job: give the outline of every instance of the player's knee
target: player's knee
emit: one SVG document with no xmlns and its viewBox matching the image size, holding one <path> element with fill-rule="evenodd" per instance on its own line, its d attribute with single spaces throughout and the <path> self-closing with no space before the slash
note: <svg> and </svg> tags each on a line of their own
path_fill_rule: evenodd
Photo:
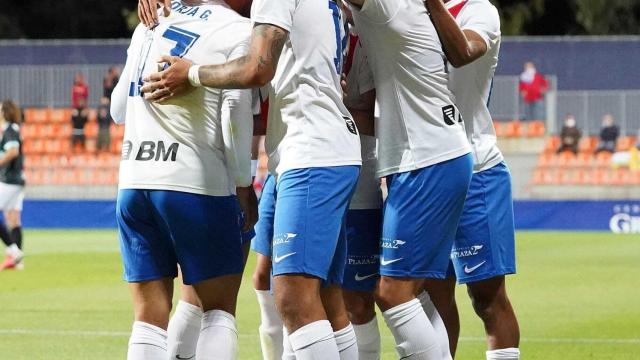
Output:
<svg viewBox="0 0 640 360">
<path fill-rule="evenodd" d="M 383 276 L 380 280 L 379 285 L 375 294 L 375 299 L 382 311 L 385 311 L 398 305 L 403 304 L 415 298 L 413 286 L 405 281 Z"/>
<path fill-rule="evenodd" d="M 172 303 L 171 300 L 168 301 L 156 300 L 155 301 L 145 302 L 135 305 L 135 320 L 145 322 L 161 328 L 166 328 L 172 307 Z"/>
<path fill-rule="evenodd" d="M 345 303 L 349 317 L 351 323 L 360 325 L 361 324 L 365 324 L 371 321 L 375 315 L 375 306 L 373 296 L 369 294 L 369 296 L 358 299 L 349 298 L 345 296 Z"/>
<path fill-rule="evenodd" d="M 479 317 L 485 321 L 489 321 L 493 319 L 504 309 L 508 308 L 509 301 L 505 293 L 501 292 L 475 291 L 469 291 L 470 296 L 474 310 Z"/>
<path fill-rule="evenodd" d="M 259 290 L 270 290 L 271 283 L 270 275 L 270 271 L 266 271 L 258 266 L 254 272 L 252 278 L 254 289 Z"/>
</svg>

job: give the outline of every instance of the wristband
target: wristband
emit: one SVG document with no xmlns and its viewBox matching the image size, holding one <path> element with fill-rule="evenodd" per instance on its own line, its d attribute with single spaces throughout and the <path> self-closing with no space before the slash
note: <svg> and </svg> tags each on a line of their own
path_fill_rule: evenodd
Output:
<svg viewBox="0 0 640 360">
<path fill-rule="evenodd" d="M 255 159 L 257 160 L 251 160 L 251 176 L 254 177 L 257 175 L 257 171 L 259 160 Z"/>
<path fill-rule="evenodd" d="M 201 87 L 202 85 L 200 81 L 199 74 L 200 65 L 193 65 L 189 68 L 188 75 L 188 79 L 190 84 L 195 87 Z"/>
</svg>

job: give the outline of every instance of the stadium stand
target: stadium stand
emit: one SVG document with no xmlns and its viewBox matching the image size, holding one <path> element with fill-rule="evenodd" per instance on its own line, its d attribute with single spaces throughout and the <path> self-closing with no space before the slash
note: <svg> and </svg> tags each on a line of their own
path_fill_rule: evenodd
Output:
<svg viewBox="0 0 640 360">
<path fill-rule="evenodd" d="M 112 125 L 111 132 L 113 140 L 109 152 L 96 152 L 96 141 L 98 129 L 95 110 L 90 111 L 89 120 L 84 131 L 87 137 L 86 149 L 71 149 L 71 127 L 70 118 L 72 109 L 36 108 L 29 108 L 24 110 L 24 121 L 22 128 L 25 158 L 25 173 L 30 184 L 35 185 L 117 185 L 118 169 L 124 126 Z"/>
</svg>

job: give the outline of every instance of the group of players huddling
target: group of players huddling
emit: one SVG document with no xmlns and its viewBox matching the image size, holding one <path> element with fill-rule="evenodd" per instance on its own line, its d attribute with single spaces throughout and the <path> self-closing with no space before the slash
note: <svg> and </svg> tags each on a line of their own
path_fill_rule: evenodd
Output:
<svg viewBox="0 0 640 360">
<path fill-rule="evenodd" d="M 514 232 L 510 175 L 499 150 L 488 107 L 492 80 L 498 59 L 501 36 L 498 11 L 486 0 L 162 0 L 138 0 L 141 23 L 133 34 L 126 65 L 112 98 L 112 118 L 125 124 L 117 213 L 125 279 L 130 283 L 135 315 L 127 359 L 235 359 L 237 355 L 236 301 L 250 241 L 258 257 L 254 283 L 263 319 L 259 331 L 264 359 L 379 359 L 381 354 L 376 303 L 395 339 L 398 356 L 403 359 L 450 359 L 454 357 L 460 328 L 454 293 L 456 282 L 466 284 L 476 312 L 484 322 L 488 343 L 487 359 L 519 359 L 518 323 L 505 291 L 505 275 L 515 273 Z M 265 147 L 269 171 L 258 206 L 252 187 L 260 123 L 256 118 L 268 97 Z M 173 280 L 181 273 L 181 299 L 171 320 Z M 380 179 L 385 179 L 388 191 L 383 203 Z"/>
</svg>

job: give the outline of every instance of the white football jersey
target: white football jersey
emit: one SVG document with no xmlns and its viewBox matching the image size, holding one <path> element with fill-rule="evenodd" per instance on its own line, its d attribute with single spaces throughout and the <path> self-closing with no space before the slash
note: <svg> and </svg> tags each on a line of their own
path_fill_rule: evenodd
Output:
<svg viewBox="0 0 640 360">
<path fill-rule="evenodd" d="M 422 0 L 367 0 L 361 9 L 351 6 L 357 29 L 369 56 L 369 62 L 373 71 L 380 111 L 380 119 L 376 123 L 376 134 L 378 138 L 378 176 L 382 176 L 419 169 L 462 156 L 471 151 L 465 132 L 462 118 L 454 104 L 451 92 L 448 88 L 448 78 L 446 60 L 440 41 Z"/>
<path fill-rule="evenodd" d="M 500 20 L 498 10 L 487 0 L 455 0 L 447 3 L 447 7 L 455 18 L 462 30 L 470 30 L 481 36 L 485 41 L 488 49 L 486 54 L 472 63 L 460 68 L 451 70 L 449 86 L 455 96 L 455 101 L 465 120 L 467 134 L 473 150 L 474 160 L 474 172 L 486 170 L 500 163 L 504 158 L 496 144 L 496 134 L 488 107 L 490 99 L 493 78 L 498 62 L 501 41 Z"/>
<path fill-rule="evenodd" d="M 360 134 L 362 165 L 358 180 L 357 186 L 350 203 L 350 209 L 379 209 L 382 205 L 382 195 L 380 179 L 376 175 L 377 156 L 376 155 L 377 142 L 375 137 Z M 345 63 L 350 62 L 350 69 L 345 69 L 347 80 L 347 87 L 345 103 L 348 107 L 359 108 L 361 95 L 375 89 L 373 75 L 370 68 L 365 50 L 359 40 L 352 42 L 354 46 L 349 49 L 349 55 Z"/>
<path fill-rule="evenodd" d="M 253 22 L 276 25 L 290 33 L 281 54 L 269 97 L 269 118 L 265 145 L 269 160 L 269 171 L 279 176 L 288 170 L 300 168 L 361 165 L 359 136 L 355 124 L 343 102 L 339 76 L 342 65 L 342 53 L 346 40 L 341 11 L 334 0 L 276 0 L 272 1 L 259 1 L 254 8 Z"/>
<path fill-rule="evenodd" d="M 160 24 L 153 30 L 148 30 L 142 25 L 138 26 L 133 35 L 125 68 L 118 84 L 114 90 L 112 104 L 112 115 L 116 121 L 125 122 L 125 131 L 120 169 L 119 188 L 124 189 L 147 189 L 170 190 L 216 196 L 225 196 L 235 193 L 235 186 L 249 186 L 251 182 L 250 151 L 253 121 L 252 117 L 251 90 L 224 90 L 208 88 L 197 88 L 189 94 L 172 99 L 162 105 L 145 101 L 140 92 L 143 77 L 159 70 L 156 61 L 163 55 L 181 56 L 198 64 L 220 64 L 247 54 L 252 29 L 250 20 L 242 17 L 231 9 L 222 1 L 216 4 L 190 7 L 174 0 L 169 18 L 160 17 Z"/>
</svg>

